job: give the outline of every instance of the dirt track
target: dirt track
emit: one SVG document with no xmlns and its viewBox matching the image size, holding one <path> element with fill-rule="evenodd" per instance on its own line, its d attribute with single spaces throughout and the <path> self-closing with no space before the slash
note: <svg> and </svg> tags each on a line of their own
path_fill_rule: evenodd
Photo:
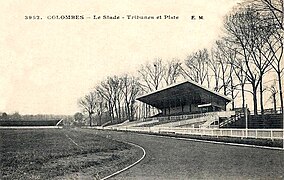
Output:
<svg viewBox="0 0 284 180">
<path fill-rule="evenodd" d="M 150 136 L 140 134 L 109 131 L 99 131 L 98 134 L 116 139 L 135 143 L 145 148 L 147 154 L 144 160 L 134 167 L 114 177 L 113 179 L 284 179 L 284 151 L 245 147 L 241 147 L 225 145 L 205 143 L 173 139 L 164 137 Z"/>
</svg>

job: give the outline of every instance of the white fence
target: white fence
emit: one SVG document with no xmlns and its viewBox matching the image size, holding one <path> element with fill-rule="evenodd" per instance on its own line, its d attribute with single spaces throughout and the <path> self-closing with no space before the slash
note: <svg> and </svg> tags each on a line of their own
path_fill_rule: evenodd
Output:
<svg viewBox="0 0 284 180">
<path fill-rule="evenodd" d="M 193 135 L 199 135 L 204 136 L 202 135 L 215 136 L 217 137 L 222 136 L 232 137 L 251 138 L 274 139 L 283 139 L 283 129 L 232 129 L 200 128 L 189 128 L 167 127 L 128 127 L 122 127 L 118 128 L 104 128 L 106 129 L 110 129 L 128 131 L 142 132 L 153 133 L 172 133 L 176 134 Z"/>
</svg>

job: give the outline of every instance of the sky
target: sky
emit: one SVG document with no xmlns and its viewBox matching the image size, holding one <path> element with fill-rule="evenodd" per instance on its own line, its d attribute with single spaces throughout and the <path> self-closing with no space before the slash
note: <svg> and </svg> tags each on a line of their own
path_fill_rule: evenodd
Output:
<svg viewBox="0 0 284 180">
<path fill-rule="evenodd" d="M 152 1 L 140 0 L 123 0 L 117 1 L 103 0 L 99 1 L 91 0 L 84 0 L 80 1 L 74 0 L 32 0 L 28 1 L 20 0 L 0 1 L 0 97 L 0 112 L 28 114 L 73 114 L 80 110 L 77 104 L 77 100 L 92 89 L 95 85 L 108 76 L 126 73 L 134 74 L 141 64 L 152 61 L 156 58 L 168 60 L 175 58 L 184 59 L 192 52 L 203 48 L 210 47 L 219 37 L 222 32 L 222 19 L 240 0 L 156 0 Z M 179 19 L 162 19 L 146 20 L 126 19 L 127 15 L 160 16 L 168 15 L 179 16 Z M 66 15 L 84 15 L 84 20 L 55 19 L 51 20 L 46 17 Z M 93 15 L 100 16 L 106 15 L 113 16 L 120 16 L 120 19 L 93 19 Z M 43 19 L 25 19 L 25 16 L 39 16 Z M 191 20 L 191 16 L 196 16 L 197 20 Z M 203 16 L 203 20 L 199 20 L 197 16 Z"/>
</svg>

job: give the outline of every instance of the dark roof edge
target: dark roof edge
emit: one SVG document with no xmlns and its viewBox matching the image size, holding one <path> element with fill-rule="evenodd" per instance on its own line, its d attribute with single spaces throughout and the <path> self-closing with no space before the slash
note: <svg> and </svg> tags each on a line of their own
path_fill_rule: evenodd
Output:
<svg viewBox="0 0 284 180">
<path fill-rule="evenodd" d="M 143 95 L 137 97 L 136 99 L 138 100 L 142 98 L 150 95 L 153 94 L 169 89 L 182 84 L 189 83 L 190 83 L 200 88 L 212 93 L 225 99 L 229 101 L 232 101 L 232 99 L 220 93 L 214 91 L 199 84 L 195 82 L 190 80 L 185 80 L 187 81 L 178 82 L 180 83 L 175 83 L 171 85 L 158 90 L 152 91 L 154 92 L 147 93 Z"/>
</svg>

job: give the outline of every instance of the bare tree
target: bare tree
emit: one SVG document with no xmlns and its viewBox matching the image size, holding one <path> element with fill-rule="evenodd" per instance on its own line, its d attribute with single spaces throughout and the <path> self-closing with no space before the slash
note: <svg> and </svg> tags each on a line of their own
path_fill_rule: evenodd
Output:
<svg viewBox="0 0 284 180">
<path fill-rule="evenodd" d="M 134 111 L 134 107 L 135 99 L 140 92 L 140 85 L 138 81 L 138 78 L 132 76 L 128 76 L 127 74 L 119 78 L 118 76 L 109 77 L 105 80 L 100 83 L 100 85 L 96 86 L 96 90 L 100 96 L 102 101 L 106 102 L 107 106 L 107 111 L 109 112 L 109 116 L 110 116 L 113 123 L 115 119 L 118 123 L 119 122 L 126 119 L 133 120 L 135 112 Z M 102 104 L 101 107 L 103 107 Z"/>
<path fill-rule="evenodd" d="M 202 85 L 204 84 L 208 76 L 208 63 L 209 55 L 207 49 L 203 49 L 189 55 L 185 61 L 185 65 L 186 67 L 185 72 L 187 73 L 183 73 L 184 77 L 196 82 Z"/>
<path fill-rule="evenodd" d="M 263 113 L 264 108 L 263 105 L 263 77 L 270 69 L 270 64 L 272 59 L 271 52 L 267 48 L 267 43 L 262 39 L 267 38 L 272 34 L 271 26 L 270 22 L 264 21 L 262 18 L 253 7 L 248 6 L 240 9 L 239 11 L 232 15 L 228 16 L 225 25 L 226 29 L 230 36 L 231 37 L 226 39 L 228 40 L 238 46 L 239 46 L 242 52 L 239 52 L 243 57 L 244 64 L 246 68 L 246 74 L 248 82 L 251 84 L 254 104 L 254 113 L 257 114 L 257 92 L 258 86 L 260 89 L 260 98 L 261 112 Z"/>
<path fill-rule="evenodd" d="M 83 112 L 87 113 L 89 118 L 89 125 L 92 126 L 92 116 L 94 113 L 94 111 L 96 107 L 96 94 L 94 92 L 90 92 L 90 93 L 84 96 L 83 98 L 79 99 L 78 104 L 83 110 Z"/>
<path fill-rule="evenodd" d="M 215 63 L 218 61 L 216 57 L 216 51 L 215 53 L 216 49 L 212 47 L 210 55 L 211 53 L 211 55 L 209 59 L 208 60 L 208 68 L 212 71 L 210 71 L 212 75 L 214 78 L 214 84 L 215 84 L 213 89 L 218 92 L 220 90 L 219 85 L 220 78 L 221 74 L 221 68 L 220 63 Z M 209 79 L 208 81 L 210 81 Z M 208 72 L 209 74 L 209 71 Z"/>
<path fill-rule="evenodd" d="M 162 59 L 157 59 L 152 63 L 147 63 L 146 65 L 142 65 L 142 66 L 138 71 L 141 77 L 141 86 L 145 92 L 153 91 L 158 89 L 158 88 L 162 86 L 162 81 L 164 74 L 164 66 L 162 62 Z"/>
<path fill-rule="evenodd" d="M 110 84 L 109 78 L 106 80 L 101 82 L 100 85 L 97 85 L 96 88 L 95 88 L 98 93 L 106 102 L 109 115 L 110 118 L 111 116 L 111 121 L 113 122 L 115 117 L 113 108 L 114 106 L 113 102 L 114 96 L 113 98 L 114 94 L 114 93 L 112 88 Z"/>
<path fill-rule="evenodd" d="M 134 120 L 135 109 L 134 108 L 135 100 L 140 91 L 140 87 L 139 85 L 138 78 L 132 76 L 124 75 L 122 78 L 123 83 L 123 87 L 122 92 L 124 96 L 125 108 L 126 115 L 128 120 Z"/>
<path fill-rule="evenodd" d="M 113 102 L 116 115 L 118 121 L 121 121 L 121 109 L 122 93 L 122 88 L 123 84 L 120 78 L 116 76 L 112 77 L 109 77 L 108 82 L 108 83 L 111 88 L 113 92 Z"/>
<path fill-rule="evenodd" d="M 215 50 L 211 51 L 214 54 L 212 55 L 214 60 L 209 63 L 209 67 L 210 66 L 212 70 L 216 70 L 215 75 L 215 81 L 217 81 L 216 85 L 218 84 L 219 85 L 214 87 L 216 91 L 221 91 L 219 90 L 223 89 L 223 94 L 227 96 L 230 92 L 229 91 L 231 87 L 229 86 L 233 84 L 232 74 L 233 75 L 232 65 L 230 65 L 234 62 L 236 55 L 236 53 L 232 50 L 227 48 L 226 43 L 225 41 L 218 40 L 220 41 L 216 41 L 216 46 Z"/>
<path fill-rule="evenodd" d="M 283 58 L 284 48 L 283 43 L 284 45 L 283 38 L 284 38 L 283 35 L 284 31 L 276 29 L 271 35 L 269 38 L 266 38 L 262 39 L 266 42 L 267 46 L 266 47 L 268 52 L 269 50 L 271 57 L 264 56 L 270 63 L 271 66 L 277 75 L 279 92 L 280 100 L 281 110 L 283 113 L 283 98 L 282 81 L 281 83 L 282 76 L 284 69 L 284 67 L 282 67 Z"/>
<path fill-rule="evenodd" d="M 146 65 L 142 65 L 138 72 L 140 76 L 139 80 L 140 86 L 143 92 L 145 93 L 157 90 L 163 86 L 163 78 L 165 70 L 165 67 L 162 61 L 162 59 L 157 59 L 152 63 L 147 63 Z M 150 112 L 151 108 L 150 106 L 145 104 L 144 108 L 145 114 L 146 117 L 150 115 L 151 111 Z"/>
<path fill-rule="evenodd" d="M 271 93 L 271 95 L 268 99 L 268 100 L 272 100 L 273 106 L 273 110 L 275 114 L 277 111 L 277 105 L 276 94 L 278 93 L 277 89 L 275 85 L 275 83 L 271 85 L 268 89 Z"/>
<path fill-rule="evenodd" d="M 281 63 L 283 55 L 283 42 L 284 24 L 283 26 L 284 15 L 283 10 L 284 12 L 284 5 L 283 0 L 256 0 L 258 1 L 254 1 L 250 2 L 254 7 L 258 14 L 262 16 L 262 23 L 266 24 L 270 31 L 271 32 L 269 37 L 265 36 L 261 36 L 263 40 L 267 45 L 267 49 L 269 53 L 273 56 L 272 59 L 271 65 L 277 75 L 279 92 L 281 107 L 282 113 L 283 111 L 283 93 L 281 81 L 281 74 L 283 71 L 283 67 L 281 67 Z M 263 57 L 267 58 L 266 56 Z"/>
<path fill-rule="evenodd" d="M 284 18 L 284 14 L 283 13 L 284 9 L 284 5 L 283 0 L 259 0 L 255 2 L 253 2 L 256 9 L 261 13 L 269 13 L 272 18 L 274 19 L 280 29 L 284 30 L 283 22 Z"/>
<path fill-rule="evenodd" d="M 235 67 L 234 66 L 235 62 L 237 59 L 237 53 L 236 49 L 232 49 L 232 44 L 228 42 L 223 40 L 218 40 L 220 41 L 216 41 L 217 48 L 218 48 L 220 53 L 216 53 L 219 54 L 219 61 L 218 61 L 221 67 L 221 80 L 222 84 L 221 88 L 223 88 L 224 95 L 228 95 L 230 94 L 233 101 L 232 102 L 232 109 L 234 109 L 234 99 L 236 98 L 237 94 L 235 94 L 235 92 L 237 84 L 235 84 L 234 79 L 234 71 Z"/>
<path fill-rule="evenodd" d="M 242 109 L 244 110 L 246 102 L 245 101 L 245 87 L 247 80 L 247 75 L 246 77 L 247 72 L 243 61 L 239 59 L 236 59 L 233 64 L 232 63 L 234 73 L 236 78 L 237 78 L 238 82 L 238 84 L 236 84 L 236 87 L 240 86 L 241 87 L 240 91 L 241 89 L 242 105 Z"/>
<path fill-rule="evenodd" d="M 167 86 L 172 84 L 175 83 L 176 83 L 177 79 L 181 74 L 181 64 L 179 59 L 173 59 L 172 61 L 168 61 L 165 67 L 164 68 L 164 74 L 163 78 Z"/>
</svg>

